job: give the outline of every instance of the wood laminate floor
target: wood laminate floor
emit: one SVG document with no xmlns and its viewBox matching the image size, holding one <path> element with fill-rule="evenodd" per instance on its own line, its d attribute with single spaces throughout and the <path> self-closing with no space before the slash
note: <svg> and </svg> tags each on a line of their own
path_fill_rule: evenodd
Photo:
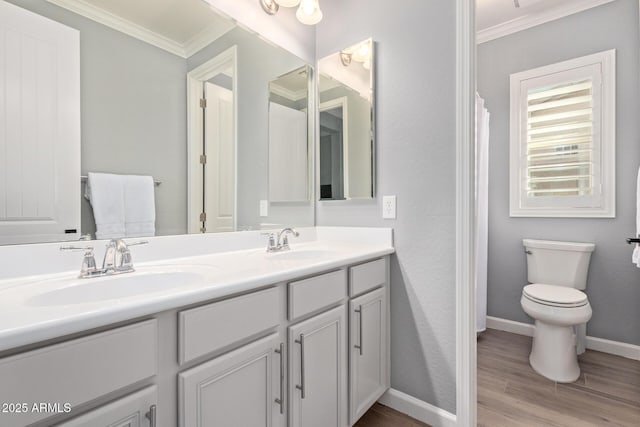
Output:
<svg viewBox="0 0 640 427">
<path fill-rule="evenodd" d="M 567 384 L 555 383 L 534 372 L 528 362 L 532 338 L 489 329 L 478 338 L 478 425 L 487 427 L 510 426 L 547 426 L 570 427 L 609 426 L 640 426 L 640 362 L 599 352 L 589 350 L 579 357 L 581 376 L 575 383 Z"/>
<path fill-rule="evenodd" d="M 376 403 L 368 412 L 364 414 L 360 420 L 353 427 L 429 427 L 428 425 L 409 417 L 408 416 L 383 405 Z"/>
</svg>

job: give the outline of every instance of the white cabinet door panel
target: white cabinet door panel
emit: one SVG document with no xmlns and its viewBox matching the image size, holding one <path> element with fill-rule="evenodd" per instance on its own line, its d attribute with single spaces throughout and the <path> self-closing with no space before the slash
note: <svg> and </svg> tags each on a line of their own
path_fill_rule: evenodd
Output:
<svg viewBox="0 0 640 427">
<path fill-rule="evenodd" d="M 179 374 L 179 409 L 180 427 L 210 427 L 214 426 L 227 427 L 241 426 L 246 427 L 278 427 L 284 425 L 284 416 L 280 415 L 280 407 L 276 400 L 280 395 L 280 356 L 275 352 L 281 348 L 277 333 L 257 341 Z"/>
<path fill-rule="evenodd" d="M 346 425 L 347 396 L 346 389 L 346 381 L 347 363 L 345 347 L 346 343 L 346 320 L 345 307 L 341 306 L 293 326 L 289 330 L 290 368 L 289 394 L 291 398 L 290 408 L 292 427 L 341 427 Z"/>
<path fill-rule="evenodd" d="M 387 288 L 381 288 L 350 301 L 350 415 L 351 423 L 355 423 L 375 402 L 389 387 L 388 359 Z"/>
</svg>

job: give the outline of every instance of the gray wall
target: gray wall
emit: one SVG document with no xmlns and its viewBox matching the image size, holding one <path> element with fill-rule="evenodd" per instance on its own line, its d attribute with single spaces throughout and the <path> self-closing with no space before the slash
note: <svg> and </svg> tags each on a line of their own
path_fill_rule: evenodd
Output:
<svg viewBox="0 0 640 427">
<path fill-rule="evenodd" d="M 391 273 L 391 351 L 392 387 L 450 412 L 455 412 L 455 118 L 455 2 L 448 0 L 408 0 L 401 2 L 376 2 L 373 8 L 369 0 L 322 0 L 324 19 L 317 27 L 317 57 L 321 58 L 369 37 L 377 42 L 377 199 L 367 202 L 319 202 L 317 209 L 317 224 L 325 225 L 393 227 L 397 255 L 392 258 Z M 395 195 L 398 203 L 397 221 L 381 220 L 381 195 Z"/>
<path fill-rule="evenodd" d="M 260 223 L 272 223 L 296 226 L 313 225 L 313 202 L 269 206 L 269 217 L 259 217 L 259 200 L 268 200 L 268 120 L 269 82 L 280 76 L 304 65 L 303 61 L 285 50 L 259 39 L 255 35 L 240 28 L 235 28 L 187 60 L 189 70 L 193 69 L 234 45 L 237 45 L 238 81 L 238 160 L 237 164 L 238 188 L 238 228 L 258 228 Z"/>
<path fill-rule="evenodd" d="M 161 235 L 186 233 L 186 60 L 42 0 L 8 0 L 10 2 L 80 31 L 81 63 L 82 156 L 81 161 L 82 174 L 89 172 L 107 172 L 152 175 L 164 183 L 156 189 L 156 233 Z M 82 228 L 85 233 L 95 231 L 95 224 L 89 203 L 82 199 Z"/>
<path fill-rule="evenodd" d="M 591 262 L 587 292 L 594 313 L 588 325 L 588 335 L 640 345 L 640 270 L 630 263 L 631 249 L 623 240 L 635 232 L 635 184 L 640 158 L 640 135 L 638 0 L 619 0 L 596 8 L 480 45 L 478 49 L 478 89 L 491 114 L 489 169 L 489 253 L 488 280 L 488 315 L 528 323 L 533 322 L 522 310 L 519 302 L 523 286 L 526 282 L 526 263 L 521 240 L 526 238 L 594 242 L 597 247 Z M 612 219 L 509 218 L 509 74 L 605 50 L 617 49 L 616 161 L 617 201 L 617 217 Z"/>
</svg>

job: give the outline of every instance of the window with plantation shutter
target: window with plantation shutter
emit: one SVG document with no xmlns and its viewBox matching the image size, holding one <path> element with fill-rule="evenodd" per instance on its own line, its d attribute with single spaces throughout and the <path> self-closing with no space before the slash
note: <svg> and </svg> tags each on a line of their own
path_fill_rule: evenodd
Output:
<svg viewBox="0 0 640 427">
<path fill-rule="evenodd" d="M 510 216 L 573 217 L 615 217 L 615 75 L 614 71 L 615 51 L 612 50 L 511 75 L 511 139 L 510 143 L 511 179 Z"/>
</svg>

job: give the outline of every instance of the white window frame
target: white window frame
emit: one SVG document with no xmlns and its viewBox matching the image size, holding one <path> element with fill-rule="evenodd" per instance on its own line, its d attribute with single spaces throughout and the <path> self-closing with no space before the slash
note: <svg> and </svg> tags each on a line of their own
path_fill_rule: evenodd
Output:
<svg viewBox="0 0 640 427">
<path fill-rule="evenodd" d="M 598 53 L 510 75 L 510 217 L 588 217 L 615 218 L 615 49 Z M 527 197 L 527 149 L 526 145 L 527 127 L 527 95 L 530 88 L 577 80 L 581 78 L 592 78 L 594 86 L 593 93 L 594 139 L 593 143 L 594 157 L 594 176 L 600 181 L 595 184 L 596 194 L 589 196 L 563 196 L 539 198 L 535 199 Z"/>
</svg>

